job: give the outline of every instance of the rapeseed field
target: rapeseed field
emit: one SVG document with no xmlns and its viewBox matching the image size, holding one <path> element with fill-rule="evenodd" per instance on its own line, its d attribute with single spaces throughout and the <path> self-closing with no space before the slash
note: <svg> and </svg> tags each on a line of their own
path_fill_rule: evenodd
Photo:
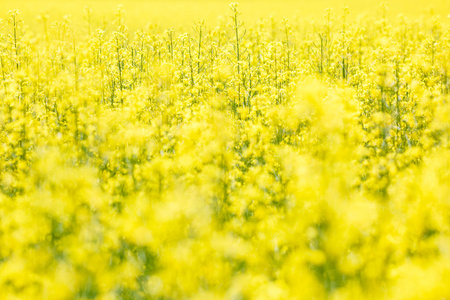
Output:
<svg viewBox="0 0 450 300">
<path fill-rule="evenodd" d="M 0 25 L 0 299 L 369 299 L 450 299 L 450 4 L 446 1 L 396 1 L 389 4 L 376 1 L 244 1 L 240 4 L 221 1 L 125 1 L 43 1 L 19 0 L 0 3 Z"/>
</svg>

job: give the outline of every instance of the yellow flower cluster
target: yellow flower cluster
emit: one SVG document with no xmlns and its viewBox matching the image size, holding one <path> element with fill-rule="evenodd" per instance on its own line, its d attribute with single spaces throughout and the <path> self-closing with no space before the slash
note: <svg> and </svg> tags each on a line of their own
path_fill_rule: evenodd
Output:
<svg viewBox="0 0 450 300">
<path fill-rule="evenodd" d="M 313 23 L 271 19 L 244 25 L 238 4 L 231 4 L 228 17 L 216 25 L 197 22 L 183 32 L 151 26 L 131 32 L 120 6 L 113 20 L 97 20 L 93 12 L 87 8 L 84 24 L 74 25 L 68 15 L 56 22 L 43 15 L 38 18 L 39 27 L 29 27 L 16 9 L 0 20 L 0 299 L 427 299 L 450 299 L 450 30 L 445 21 L 434 15 L 416 21 L 403 16 L 389 20 L 385 14 L 355 18 L 327 9 L 324 19 Z"/>
</svg>

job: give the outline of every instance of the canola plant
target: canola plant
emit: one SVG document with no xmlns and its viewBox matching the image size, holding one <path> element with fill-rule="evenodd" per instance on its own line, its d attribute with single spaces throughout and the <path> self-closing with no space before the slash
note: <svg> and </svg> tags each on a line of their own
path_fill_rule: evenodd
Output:
<svg viewBox="0 0 450 300">
<path fill-rule="evenodd" d="M 0 299 L 400 299 L 450 299 L 450 30 L 447 19 L 431 14 L 418 19 L 404 15 L 389 19 L 384 13 L 357 18 L 348 18 L 348 8 L 341 11 L 326 10 L 323 18 L 308 23 L 270 18 L 244 25 L 239 5 L 232 3 L 226 17 L 213 24 L 197 20 L 181 31 L 150 26 L 133 31 L 128 29 L 124 10 L 119 7 L 114 18 L 99 21 L 92 9 L 86 8 L 83 22 L 75 25 L 69 16 L 56 20 L 40 14 L 37 27 L 30 27 L 18 10 L 11 10 L 0 23 Z"/>
</svg>

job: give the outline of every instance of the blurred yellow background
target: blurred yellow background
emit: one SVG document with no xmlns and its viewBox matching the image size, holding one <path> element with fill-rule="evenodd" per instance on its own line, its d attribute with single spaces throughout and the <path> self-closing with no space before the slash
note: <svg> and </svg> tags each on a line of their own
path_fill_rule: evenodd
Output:
<svg viewBox="0 0 450 300">
<path fill-rule="evenodd" d="M 0 10 L 4 16 L 9 9 L 19 9 L 24 18 L 30 21 L 38 14 L 48 14 L 53 19 L 70 14 L 74 22 L 82 20 L 83 8 L 87 6 L 91 7 L 95 17 L 111 17 L 118 5 L 122 5 L 127 14 L 126 17 L 128 25 L 140 27 L 149 24 L 156 23 L 160 26 L 177 28 L 198 19 L 203 19 L 211 23 L 215 23 L 219 17 L 228 15 L 228 5 L 234 1 L 220 0 L 192 0 L 188 1 L 174 0 L 167 1 L 157 0 L 150 1 L 146 0 L 67 0 L 63 1 L 49 0 L 38 1 L 32 0 L 9 0 L 0 2 Z M 244 0 L 239 2 L 243 17 L 246 21 L 253 22 L 259 19 L 273 16 L 278 19 L 285 18 L 292 19 L 296 18 L 310 20 L 321 16 L 328 7 L 335 10 L 338 17 L 341 13 L 343 6 L 347 5 L 350 9 L 350 17 L 363 13 L 374 14 L 380 14 L 383 1 L 369 0 L 288 0 Z M 445 20 L 450 13 L 450 0 L 398 0 L 388 2 L 388 11 L 389 17 L 395 17 L 402 13 L 411 17 L 416 17 L 433 13 L 442 15 Z"/>
</svg>

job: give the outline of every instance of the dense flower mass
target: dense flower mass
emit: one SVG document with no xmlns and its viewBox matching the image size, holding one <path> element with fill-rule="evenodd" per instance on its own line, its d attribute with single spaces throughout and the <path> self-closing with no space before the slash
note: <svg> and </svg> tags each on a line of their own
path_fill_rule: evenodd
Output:
<svg viewBox="0 0 450 300">
<path fill-rule="evenodd" d="M 56 21 L 39 15 L 39 28 L 30 28 L 18 10 L 10 11 L 0 22 L 0 299 L 433 299 L 450 299 L 450 39 L 450 27 L 438 15 L 429 15 L 419 20 L 401 16 L 389 19 L 384 13 L 358 18 L 348 18 L 348 10 L 325 12 L 324 18 L 311 23 L 266 18 L 254 24 L 244 24 L 238 5 L 231 3 L 228 18 L 211 25 L 202 21 L 187 25 L 183 32 L 151 26 L 135 31 L 128 30 L 124 10 L 119 7 L 113 20 L 97 20 L 92 10 L 86 8 L 84 23 L 74 25 L 68 15 Z"/>
</svg>

